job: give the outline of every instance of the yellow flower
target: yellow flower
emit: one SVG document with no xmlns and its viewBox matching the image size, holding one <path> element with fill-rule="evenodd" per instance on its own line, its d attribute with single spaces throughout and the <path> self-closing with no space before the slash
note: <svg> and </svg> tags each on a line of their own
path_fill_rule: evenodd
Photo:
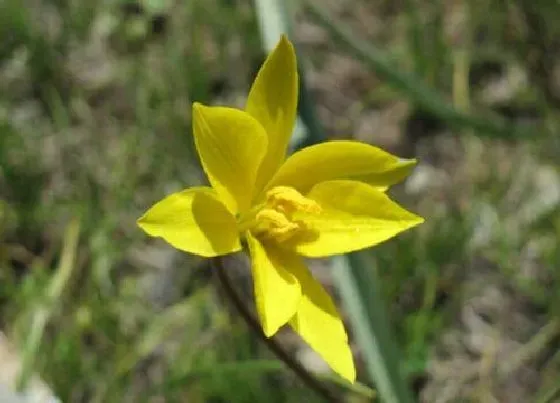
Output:
<svg viewBox="0 0 560 403">
<path fill-rule="evenodd" d="M 193 128 L 196 147 L 211 187 L 193 187 L 168 196 L 150 208 L 137 222 L 148 235 L 162 238 L 178 249 L 204 257 L 213 257 L 240 251 L 243 243 L 247 244 L 251 259 L 257 310 L 265 335 L 270 336 L 287 323 L 341 376 L 353 382 L 356 375 L 353 360 L 344 326 L 331 298 L 319 283 L 314 280 L 304 262 L 304 257 L 325 257 L 370 247 L 422 222 L 421 218 L 405 210 L 392 201 L 384 192 L 391 185 L 403 179 L 410 171 L 415 162 L 402 160 L 373 146 L 353 141 L 334 141 L 308 147 L 286 158 L 286 151 L 296 117 L 298 79 L 295 53 L 291 43 L 283 36 L 261 68 L 250 92 L 245 110 L 222 107 L 209 107 L 196 103 L 193 107 Z"/>
</svg>

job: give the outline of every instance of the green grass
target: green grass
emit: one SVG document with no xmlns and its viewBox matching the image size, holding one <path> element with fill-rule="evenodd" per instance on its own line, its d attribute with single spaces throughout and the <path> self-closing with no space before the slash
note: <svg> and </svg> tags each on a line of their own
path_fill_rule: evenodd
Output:
<svg viewBox="0 0 560 403">
<path fill-rule="evenodd" d="M 25 369 L 12 385 L 23 384 L 36 372 L 63 402 L 191 401 L 196 402 L 320 402 L 248 330 L 228 304 L 204 262 L 171 249 L 162 242 L 147 239 L 134 222 L 147 207 L 164 195 L 203 180 L 193 148 L 190 124 L 191 102 L 240 105 L 263 55 L 252 1 L 143 2 L 146 11 L 137 15 L 115 0 L 96 3 L 47 0 L 36 2 L 4 1 L 0 6 L 0 264 L 0 328 L 18 350 Z M 541 2 L 463 1 L 453 12 L 468 19 L 462 37 L 449 37 L 445 30 L 447 10 L 436 1 L 372 2 L 356 0 L 349 12 L 335 12 L 325 5 L 335 29 L 322 30 L 327 42 L 308 40 L 296 29 L 305 67 L 317 77 L 345 81 L 344 72 L 325 72 L 323 63 L 331 54 L 356 60 L 373 77 L 370 88 L 360 88 L 363 99 L 336 98 L 345 88 L 315 95 L 319 119 L 328 105 L 342 105 L 335 113 L 340 120 L 358 110 L 386 109 L 398 102 L 409 101 L 410 113 L 428 120 L 434 115 L 445 131 L 437 136 L 434 130 L 404 134 L 396 151 L 417 156 L 423 167 L 432 167 L 392 193 L 403 204 L 427 218 L 423 226 L 370 251 L 364 256 L 376 271 L 409 381 L 426 401 L 444 391 L 456 390 L 446 401 L 488 401 L 490 394 L 499 401 L 510 401 L 511 385 L 520 385 L 517 394 L 527 401 L 551 402 L 558 400 L 560 275 L 560 198 L 553 193 L 560 187 L 558 130 L 560 122 L 547 55 L 555 53 L 558 11 Z M 527 84 L 496 105 L 481 97 L 492 62 L 502 68 L 517 66 L 527 74 Z M 323 373 L 320 377 L 349 402 L 369 401 L 369 390 L 359 384 L 354 392 Z M 376 33 L 357 22 L 363 12 L 376 16 L 387 29 Z M 292 353 L 302 357 L 306 347 L 286 332 L 279 337 Z M 491 334 L 498 353 L 469 342 Z M 371 386 L 360 355 L 360 346 L 356 346 L 359 380 Z M 239 287 L 250 290 L 248 271 L 234 272 Z M 351 43 L 335 34 L 342 25 L 351 26 Z M 340 125 L 325 119 L 326 132 L 340 137 Z M 302 5 L 298 20 L 321 22 Z M 536 114 L 536 124 L 523 124 L 521 114 Z M 535 14 L 549 23 L 535 32 Z M 510 126 L 530 136 L 509 138 Z M 407 116 L 397 123 L 404 133 Z M 505 110 L 514 111 L 496 120 L 496 115 Z"/>
</svg>

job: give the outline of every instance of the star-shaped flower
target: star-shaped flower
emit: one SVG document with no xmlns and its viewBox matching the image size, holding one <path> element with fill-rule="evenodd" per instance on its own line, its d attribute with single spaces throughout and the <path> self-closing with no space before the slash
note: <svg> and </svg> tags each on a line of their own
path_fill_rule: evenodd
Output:
<svg viewBox="0 0 560 403">
<path fill-rule="evenodd" d="M 204 257 L 214 257 L 239 251 L 247 244 L 251 260 L 257 309 L 264 333 L 268 336 L 275 334 L 281 326 L 288 324 L 341 376 L 353 383 L 356 373 L 344 326 L 332 300 L 322 286 L 311 275 L 302 258 L 331 256 L 370 247 L 422 222 L 421 218 L 405 210 L 391 200 L 384 191 L 391 185 L 403 179 L 410 171 L 415 162 L 411 160 L 402 160 L 373 146 L 353 141 L 332 141 L 308 147 L 285 158 L 296 116 L 298 81 L 296 57 L 292 44 L 283 36 L 261 68 L 249 94 L 245 110 L 222 107 L 210 107 L 195 103 L 193 107 L 193 128 L 196 147 L 211 187 L 193 187 L 168 196 L 150 208 L 137 222 L 148 235 L 162 238 L 178 249 Z"/>
</svg>

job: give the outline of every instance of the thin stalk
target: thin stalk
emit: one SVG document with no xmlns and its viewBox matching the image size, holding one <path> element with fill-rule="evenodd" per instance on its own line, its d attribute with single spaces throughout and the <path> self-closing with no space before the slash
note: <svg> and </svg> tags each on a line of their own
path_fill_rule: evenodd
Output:
<svg viewBox="0 0 560 403">
<path fill-rule="evenodd" d="M 341 399 L 336 398 L 332 392 L 280 346 L 274 338 L 268 338 L 264 333 L 258 321 L 253 315 L 235 289 L 229 277 L 226 273 L 226 269 L 221 258 L 215 258 L 212 265 L 213 270 L 217 278 L 221 284 L 227 297 L 232 303 L 253 334 L 259 338 L 297 377 L 307 386 L 323 398 L 325 402 L 337 402 Z"/>
</svg>

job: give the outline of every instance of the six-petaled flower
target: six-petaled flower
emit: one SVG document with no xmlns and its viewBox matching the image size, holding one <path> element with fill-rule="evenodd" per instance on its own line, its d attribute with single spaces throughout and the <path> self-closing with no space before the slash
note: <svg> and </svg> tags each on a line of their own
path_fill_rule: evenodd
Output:
<svg viewBox="0 0 560 403">
<path fill-rule="evenodd" d="M 288 324 L 342 377 L 354 382 L 356 373 L 347 335 L 340 317 L 331 298 L 324 289 L 311 275 L 303 258 L 331 256 L 370 247 L 422 222 L 421 218 L 405 210 L 392 201 L 385 192 L 388 187 L 401 180 L 411 171 L 415 161 L 400 159 L 371 145 L 353 141 L 332 141 L 308 147 L 285 158 L 296 115 L 298 79 L 295 53 L 290 42 L 283 36 L 278 45 L 263 64 L 251 89 L 245 110 L 222 107 L 210 107 L 195 103 L 193 107 L 193 129 L 196 148 L 211 187 L 194 187 L 169 195 L 149 209 L 138 221 L 140 227 L 150 235 L 161 237 L 176 248 L 204 257 L 213 257 L 240 251 L 246 244 L 250 255 L 257 309 L 266 336 L 274 335 L 281 326 Z"/>
</svg>

